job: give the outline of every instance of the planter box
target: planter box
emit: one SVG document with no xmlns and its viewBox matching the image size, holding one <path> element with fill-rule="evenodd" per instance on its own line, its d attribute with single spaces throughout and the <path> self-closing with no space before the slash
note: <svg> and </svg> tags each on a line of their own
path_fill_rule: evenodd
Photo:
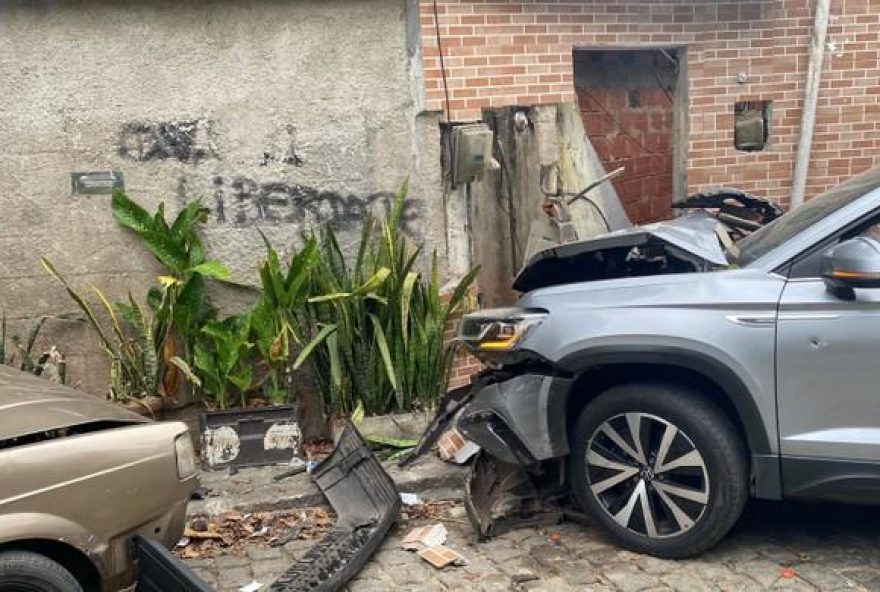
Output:
<svg viewBox="0 0 880 592">
<path fill-rule="evenodd" d="M 287 463 L 301 451 L 302 437 L 298 421 L 298 408 L 290 405 L 250 409 L 205 412 L 200 416 L 201 454 L 203 468 L 216 470 L 231 467 L 245 467 Z"/>
</svg>

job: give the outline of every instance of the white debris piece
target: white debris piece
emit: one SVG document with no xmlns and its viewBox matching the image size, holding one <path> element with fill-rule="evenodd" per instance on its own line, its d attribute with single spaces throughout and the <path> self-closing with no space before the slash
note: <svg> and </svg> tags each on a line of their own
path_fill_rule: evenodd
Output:
<svg viewBox="0 0 880 592">
<path fill-rule="evenodd" d="M 420 505 L 422 502 L 418 495 L 413 493 L 400 493 L 400 498 L 403 504 L 407 506 L 411 506 Z"/>
<path fill-rule="evenodd" d="M 402 542 L 402 547 L 407 550 L 412 551 L 417 551 L 423 548 L 428 548 L 443 544 L 446 540 L 448 533 L 444 525 L 440 523 L 414 528 L 405 536 Z"/>
<path fill-rule="evenodd" d="M 239 592 L 258 592 L 264 585 L 254 580 L 250 583 L 246 585 L 239 588 Z"/>
</svg>

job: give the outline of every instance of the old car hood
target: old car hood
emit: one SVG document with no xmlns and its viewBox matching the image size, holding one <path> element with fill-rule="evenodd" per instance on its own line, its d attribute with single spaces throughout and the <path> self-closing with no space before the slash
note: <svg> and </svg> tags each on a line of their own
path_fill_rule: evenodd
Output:
<svg viewBox="0 0 880 592">
<path fill-rule="evenodd" d="M 617 262 L 631 261 L 631 248 L 636 247 L 646 247 L 654 252 L 655 260 L 660 252 L 690 262 L 694 268 L 687 271 L 697 271 L 728 264 L 716 233 L 718 220 L 704 212 L 695 212 L 672 220 L 619 230 L 590 239 L 552 247 L 536 253 L 515 278 L 513 288 L 521 292 L 527 292 L 537 288 L 565 283 L 652 274 L 633 271 L 631 266 L 625 270 L 612 259 L 612 252 L 618 252 Z M 661 270 L 652 273 L 666 273 Z M 588 264 L 592 267 L 587 271 Z"/>
<path fill-rule="evenodd" d="M 103 401 L 92 395 L 30 375 L 0 364 L 0 441 L 57 429 L 98 422 L 118 422 L 123 425 L 147 420 L 116 405 Z"/>
</svg>

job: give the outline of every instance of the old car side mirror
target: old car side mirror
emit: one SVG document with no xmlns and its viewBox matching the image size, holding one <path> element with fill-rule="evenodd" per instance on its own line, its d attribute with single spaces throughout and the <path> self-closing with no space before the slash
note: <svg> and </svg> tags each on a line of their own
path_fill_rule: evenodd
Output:
<svg viewBox="0 0 880 592">
<path fill-rule="evenodd" d="M 854 288 L 880 288 L 880 242 L 872 238 L 862 236 L 845 241 L 829 249 L 822 258 L 821 273 L 829 292 L 841 298 L 848 299 L 855 299 Z"/>
</svg>

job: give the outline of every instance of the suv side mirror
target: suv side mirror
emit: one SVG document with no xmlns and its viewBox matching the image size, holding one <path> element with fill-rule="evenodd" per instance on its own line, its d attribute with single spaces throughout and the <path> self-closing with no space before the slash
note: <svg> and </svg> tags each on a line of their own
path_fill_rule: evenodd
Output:
<svg viewBox="0 0 880 592">
<path fill-rule="evenodd" d="M 822 276 L 829 291 L 836 296 L 850 300 L 855 298 L 854 288 L 880 288 L 880 242 L 872 238 L 861 236 L 843 242 L 829 249 L 822 258 L 821 271 Z"/>
</svg>

